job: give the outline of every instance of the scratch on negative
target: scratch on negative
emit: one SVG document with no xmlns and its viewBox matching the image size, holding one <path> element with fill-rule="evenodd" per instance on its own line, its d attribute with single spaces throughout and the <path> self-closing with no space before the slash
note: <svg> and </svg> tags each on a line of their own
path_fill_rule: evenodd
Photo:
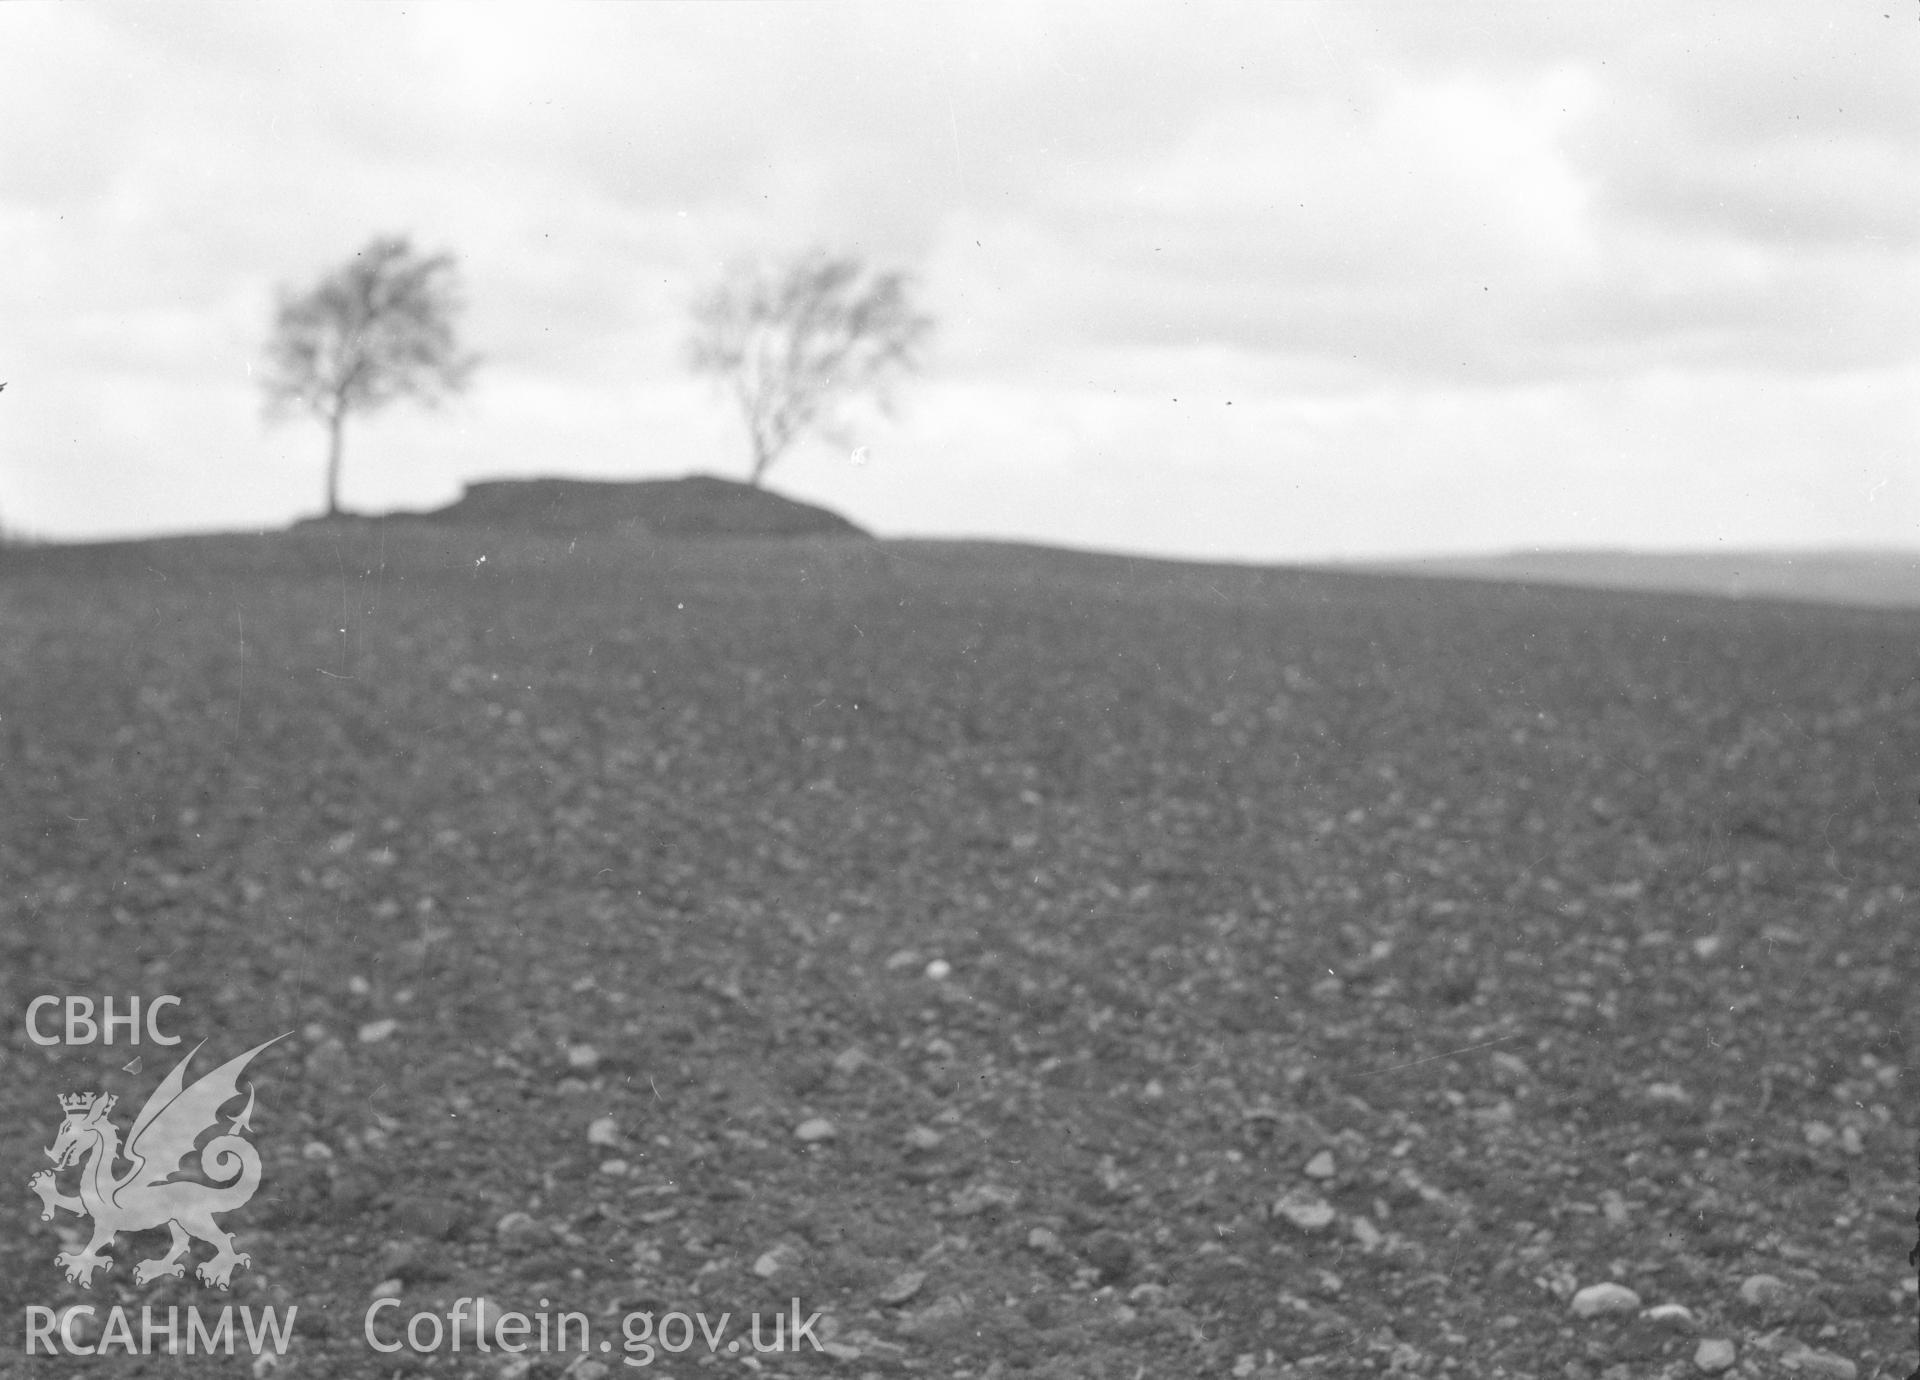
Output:
<svg viewBox="0 0 1920 1380">
<path fill-rule="evenodd" d="M 1403 1064 L 1369 1071 L 1357 1076 L 1364 1077 L 1407 1069 L 1422 1064 L 1483 1048 L 1521 1037 L 1522 1031 L 1477 1044 L 1430 1056 Z"/>
</svg>

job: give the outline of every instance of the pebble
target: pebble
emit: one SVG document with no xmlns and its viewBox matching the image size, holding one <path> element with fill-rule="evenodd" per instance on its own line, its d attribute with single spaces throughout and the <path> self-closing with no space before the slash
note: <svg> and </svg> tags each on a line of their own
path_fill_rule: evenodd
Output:
<svg viewBox="0 0 1920 1380">
<path fill-rule="evenodd" d="M 919 1292 L 927 1277 L 926 1272 L 917 1270 L 908 1270 L 894 1277 L 880 1292 L 878 1297 L 883 1304 L 898 1305 L 910 1300 Z"/>
<path fill-rule="evenodd" d="M 1714 1374 L 1727 1370 L 1734 1365 L 1737 1355 L 1735 1345 L 1725 1338 L 1703 1339 L 1696 1348 L 1693 1358 L 1693 1365 L 1702 1372 Z"/>
<path fill-rule="evenodd" d="M 1096 1233 L 1090 1238 L 1083 1251 L 1086 1260 L 1098 1270 L 1102 1281 L 1111 1282 L 1123 1279 L 1132 1268 L 1134 1257 L 1133 1247 L 1126 1237 L 1117 1231 L 1105 1230 Z"/>
<path fill-rule="evenodd" d="M 794 1131 L 795 1136 L 803 1142 L 812 1143 L 830 1139 L 837 1134 L 833 1123 L 825 1118 L 815 1117 L 802 1122 Z"/>
<path fill-rule="evenodd" d="M 505 1246 L 512 1249 L 523 1249 L 538 1243 L 544 1233 L 538 1222 L 531 1214 L 524 1211 L 512 1211 L 502 1216 L 496 1224 L 495 1231 L 496 1238 Z"/>
<path fill-rule="evenodd" d="M 904 1139 L 908 1149 L 919 1152 L 929 1152 L 939 1147 L 944 1139 L 939 1132 L 924 1126 L 915 1126 L 907 1132 Z"/>
<path fill-rule="evenodd" d="M 1337 1172 L 1334 1158 L 1328 1150 L 1321 1150 L 1308 1161 L 1303 1171 L 1307 1177 L 1318 1180 L 1325 1180 L 1333 1178 Z"/>
<path fill-rule="evenodd" d="M 590 1073 L 596 1070 L 601 1062 L 601 1054 L 593 1044 L 583 1043 L 569 1046 L 566 1052 L 567 1066 L 574 1071 Z"/>
<path fill-rule="evenodd" d="M 951 965 L 944 959 L 935 959 L 928 963 L 925 970 L 925 976 L 934 981 L 944 981 L 951 973 Z"/>
<path fill-rule="evenodd" d="M 1860 1156 L 1865 1149 L 1860 1131 L 1855 1126 L 1847 1125 L 1839 1132 L 1841 1149 L 1849 1156 Z"/>
<path fill-rule="evenodd" d="M 1286 1194 L 1274 1204 L 1273 1213 L 1303 1232 L 1318 1232 L 1331 1225 L 1336 1217 L 1334 1208 L 1316 1195 L 1301 1191 Z"/>
<path fill-rule="evenodd" d="M 1034 1227 L 1028 1232 L 1027 1245 L 1029 1249 L 1046 1254 L 1053 1254 L 1059 1251 L 1061 1243 L 1059 1237 L 1052 1231 L 1044 1227 Z"/>
<path fill-rule="evenodd" d="M 836 1072 L 843 1076 L 850 1076 L 855 1073 L 870 1060 L 861 1048 L 854 1046 L 843 1051 L 833 1059 L 832 1066 Z"/>
<path fill-rule="evenodd" d="M 348 1063 L 347 1046 L 337 1038 L 323 1037 L 305 1059 L 306 1071 L 310 1079 L 322 1082 L 331 1082 L 338 1078 Z"/>
<path fill-rule="evenodd" d="M 1572 1297 L 1571 1308 L 1578 1317 L 1589 1318 L 1611 1314 L 1637 1312 L 1641 1306 L 1640 1297 L 1631 1289 L 1615 1283 L 1603 1282 L 1578 1290 Z"/>
<path fill-rule="evenodd" d="M 981 1215 L 992 1211 L 1010 1209 L 1018 1203 L 1019 1195 L 1016 1190 L 995 1184 L 981 1184 L 967 1187 L 953 1195 L 951 1209 L 955 1216 L 966 1217 Z"/>
<path fill-rule="evenodd" d="M 390 1242 L 380 1253 L 376 1265 L 376 1271 L 384 1278 L 403 1279 L 421 1275 L 421 1254 L 414 1242 L 406 1241 Z"/>
<path fill-rule="evenodd" d="M 398 1276 L 382 1280 L 375 1285 L 370 1296 L 374 1298 L 393 1297 L 398 1297 L 404 1288 L 404 1283 Z"/>
<path fill-rule="evenodd" d="M 1804 1123 L 1802 1129 L 1804 1141 L 1811 1148 L 1823 1148 L 1833 1143 L 1837 1137 L 1833 1128 L 1824 1122 L 1813 1119 Z"/>
<path fill-rule="evenodd" d="M 1505 1051 L 1497 1051 L 1490 1058 L 1492 1063 L 1510 1076 L 1512 1080 L 1523 1081 L 1531 1078 L 1531 1069 L 1524 1059 Z"/>
<path fill-rule="evenodd" d="M 599 1173 L 615 1177 L 625 1176 L 629 1171 L 630 1167 L 626 1160 L 615 1158 L 604 1161 L 599 1167 Z"/>
<path fill-rule="evenodd" d="M 392 1018 L 386 1018 L 362 1024 L 358 1029 L 358 1038 L 361 1043 L 369 1044 L 382 1042 L 390 1038 L 399 1029 L 399 1022 Z"/>
<path fill-rule="evenodd" d="M 966 1304 L 958 1297 L 947 1295 L 898 1323 L 898 1332 L 910 1336 L 941 1327 L 964 1318 L 966 1314 Z"/>
<path fill-rule="evenodd" d="M 1691 1309 L 1679 1303 L 1664 1303 L 1648 1309 L 1644 1316 L 1651 1322 L 1681 1328 L 1691 1327 L 1695 1321 L 1695 1316 Z"/>
<path fill-rule="evenodd" d="M 1787 1285 L 1777 1277 L 1767 1274 L 1756 1274 L 1749 1277 L 1740 1285 L 1739 1296 L 1744 1303 L 1753 1308 L 1764 1308 L 1778 1303 L 1785 1298 L 1788 1292 Z"/>
<path fill-rule="evenodd" d="M 468 1309 L 460 1317 L 459 1337 L 470 1342 L 476 1342 L 483 1337 L 491 1338 L 501 1316 L 508 1310 L 491 1298 L 479 1296 L 474 1298 Z"/>
<path fill-rule="evenodd" d="M 779 1273 L 795 1256 L 793 1248 L 784 1244 L 768 1250 L 757 1258 L 753 1266 L 753 1272 L 761 1278 L 770 1278 Z"/>
<path fill-rule="evenodd" d="M 1385 1237 L 1367 1216 L 1356 1216 L 1352 1221 L 1351 1227 L 1352 1233 L 1363 1249 L 1370 1252 L 1378 1248 Z"/>
<path fill-rule="evenodd" d="M 1800 1345 L 1789 1350 L 1780 1356 L 1779 1363 L 1783 1369 L 1806 1374 L 1824 1380 L 1856 1380 L 1857 1370 L 1856 1364 L 1833 1353 Z"/>
<path fill-rule="evenodd" d="M 587 1132 L 587 1140 L 590 1145 L 608 1148 L 617 1147 L 623 1139 L 617 1120 L 610 1116 L 602 1116 L 591 1123 Z"/>
<path fill-rule="evenodd" d="M 1722 940 L 1717 935 L 1706 935 L 1695 940 L 1692 945 L 1693 950 L 1697 957 L 1704 960 L 1712 958 L 1720 952 L 1723 946 Z"/>
<path fill-rule="evenodd" d="M 1656 1082 L 1648 1086 L 1645 1091 L 1647 1099 L 1653 1102 L 1684 1106 L 1691 1104 L 1693 1098 L 1681 1084 L 1670 1082 Z"/>
<path fill-rule="evenodd" d="M 402 1200 L 395 1210 L 395 1219 L 408 1233 L 430 1240 L 442 1241 L 452 1239 L 462 1226 L 463 1215 L 459 1204 L 452 1200 L 431 1195 L 423 1195 Z"/>
</svg>

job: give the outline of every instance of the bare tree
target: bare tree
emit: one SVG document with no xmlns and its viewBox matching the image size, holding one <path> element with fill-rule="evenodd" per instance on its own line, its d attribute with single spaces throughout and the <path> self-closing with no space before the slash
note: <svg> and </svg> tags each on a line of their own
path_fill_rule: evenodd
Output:
<svg viewBox="0 0 1920 1380">
<path fill-rule="evenodd" d="M 688 359 L 695 370 L 716 375 L 742 409 L 752 452 L 751 484 L 759 485 L 769 467 L 807 430 L 831 434 L 844 406 L 857 396 L 870 396 L 884 408 L 893 377 L 919 367 L 919 351 L 934 323 L 912 306 L 905 274 L 872 271 L 859 261 L 816 250 L 780 264 L 735 267 L 695 303 Z"/>
<path fill-rule="evenodd" d="M 402 235 L 374 238 L 347 263 L 324 277 L 304 295 L 283 291 L 267 353 L 267 371 L 263 380 L 270 418 L 303 411 L 317 417 L 328 430 L 326 513 L 336 517 L 343 432 L 348 414 L 372 412 L 402 397 L 432 406 L 465 388 L 478 358 L 459 350 L 453 325 L 461 307 L 452 255 L 419 256 Z"/>
</svg>

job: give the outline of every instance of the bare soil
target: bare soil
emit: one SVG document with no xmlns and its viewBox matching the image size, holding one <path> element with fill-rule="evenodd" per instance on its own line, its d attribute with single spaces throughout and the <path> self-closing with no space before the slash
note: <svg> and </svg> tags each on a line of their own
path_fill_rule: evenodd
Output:
<svg viewBox="0 0 1920 1380">
<path fill-rule="evenodd" d="M 0 551 L 0 1009 L 0 1311 L 0 1372 L 274 1376 L 728 1374 L 1107 1377 L 1344 1375 L 1681 1376 L 1704 1338 L 1734 1342 L 1738 1374 L 1905 1375 L 1913 1363 L 1911 1009 L 1920 614 L 1122 560 L 1013 547 L 846 541 L 651 543 L 385 524 L 100 547 Z M 130 1266 L 165 1238 L 124 1239 L 88 1294 L 51 1264 L 64 1241 L 26 1186 L 76 1089 L 118 1093 L 122 1126 L 178 1055 L 204 1039 L 196 1070 L 287 1031 L 251 1070 L 264 1187 L 226 1222 L 252 1260 L 227 1295 L 187 1279 L 134 1287 Z M 297 1336 L 276 1369 L 228 1358 L 23 1358 L 23 1310 L 72 1303 L 297 1305 Z M 375 1354 L 362 1332 L 369 1300 L 397 1283 L 403 1316 L 469 1296 L 583 1312 L 616 1349 L 584 1355 Z M 832 1352 L 661 1355 L 644 1371 L 620 1365 L 619 1321 L 631 1311 L 767 1314 L 798 1298 Z M 169 994 L 180 1048 L 34 1045 L 23 1016 L 39 994 Z M 1609 1280 L 1633 1289 L 1642 1309 L 1583 1319 L 1575 1291 Z M 1739 1288 L 1763 1272 L 1784 1286 L 1753 1306 Z"/>
</svg>

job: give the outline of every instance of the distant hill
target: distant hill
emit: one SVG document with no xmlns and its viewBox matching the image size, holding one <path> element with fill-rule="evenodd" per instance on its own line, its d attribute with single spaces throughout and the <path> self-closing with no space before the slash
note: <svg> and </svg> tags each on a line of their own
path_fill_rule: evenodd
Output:
<svg viewBox="0 0 1920 1380">
<path fill-rule="evenodd" d="M 864 537 L 870 535 L 837 513 L 749 485 L 704 474 L 665 480 L 605 481 L 552 478 L 483 481 L 467 485 L 461 498 L 445 508 L 422 513 L 395 513 L 392 518 L 563 535 L 624 529 L 667 538 L 835 536 Z"/>
<path fill-rule="evenodd" d="M 1704 553 L 1645 553 L 1601 551 L 1533 551 L 1477 557 L 1452 557 L 1370 564 L 1370 569 L 1426 576 L 1702 594 L 1739 598 L 1762 598 L 1886 607 L 1920 607 L 1920 552 L 1843 551 Z"/>
</svg>

